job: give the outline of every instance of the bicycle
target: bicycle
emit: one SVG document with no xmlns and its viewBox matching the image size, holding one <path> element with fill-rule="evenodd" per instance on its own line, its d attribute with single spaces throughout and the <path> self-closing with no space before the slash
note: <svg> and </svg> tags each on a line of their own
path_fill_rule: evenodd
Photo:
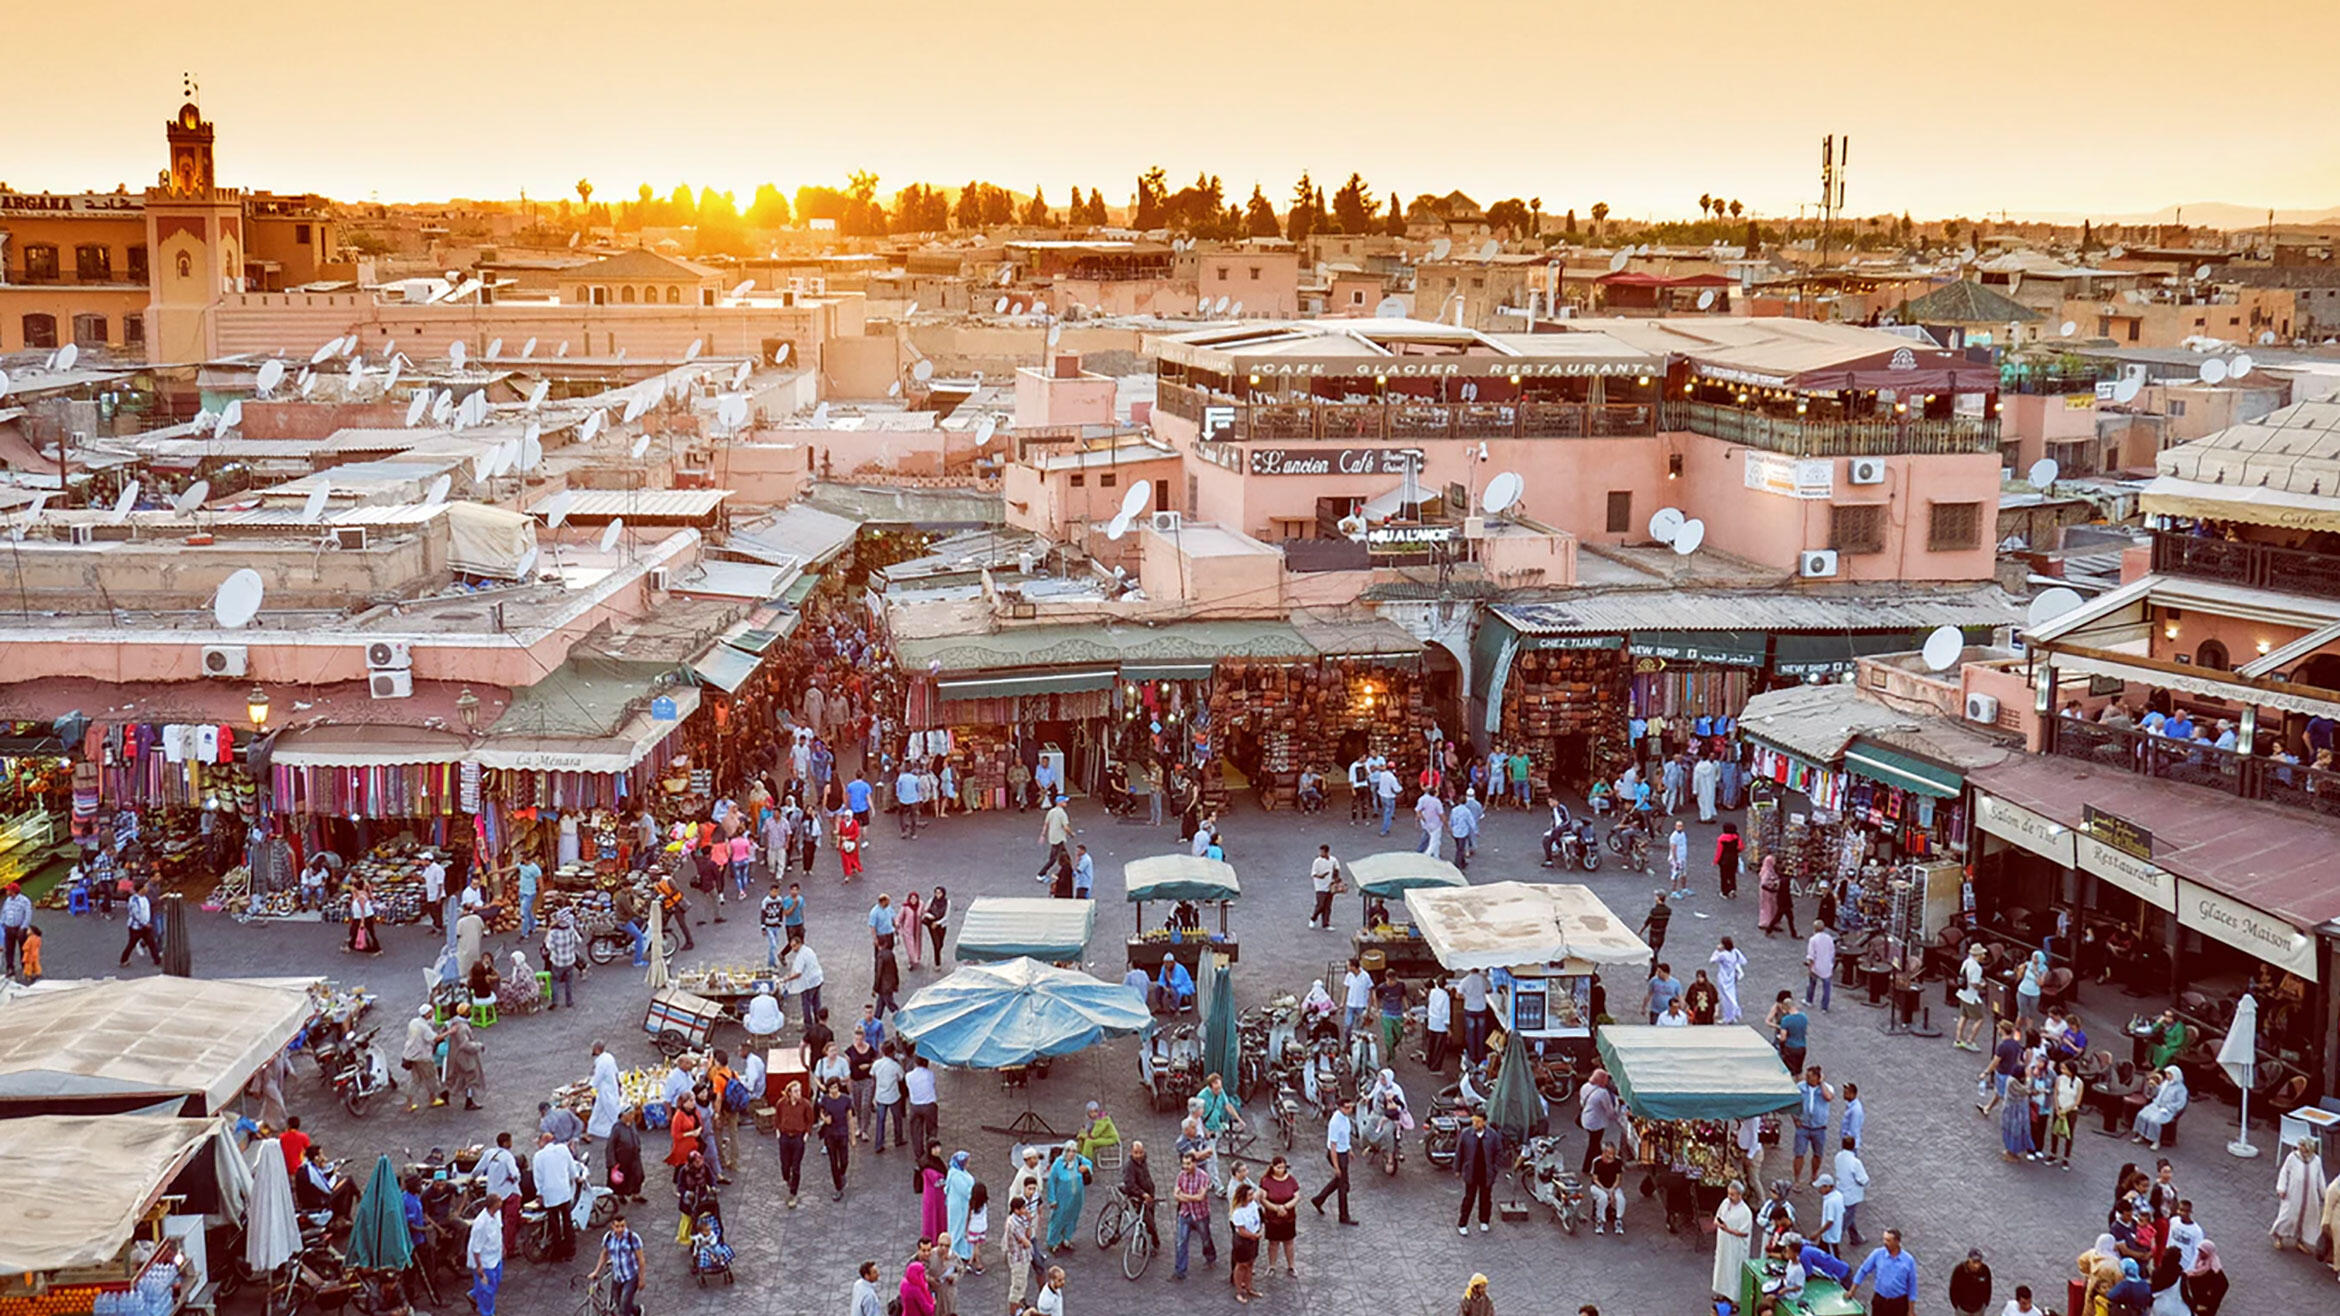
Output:
<svg viewBox="0 0 2340 1316">
<path fill-rule="evenodd" d="M 1149 1201 L 1141 1205 L 1124 1192 L 1116 1191 L 1111 1200 L 1100 1212 L 1095 1233 L 1099 1249 L 1109 1249 L 1119 1243 L 1123 1250 L 1122 1267 L 1125 1278 L 1133 1282 L 1141 1277 L 1159 1246 Z"/>
<path fill-rule="evenodd" d="M 615 1293 L 614 1275 L 603 1273 L 597 1277 L 585 1275 L 571 1275 L 570 1286 L 573 1293 L 581 1283 L 588 1286 L 586 1295 L 575 1310 L 577 1316 L 619 1316 Z"/>
</svg>

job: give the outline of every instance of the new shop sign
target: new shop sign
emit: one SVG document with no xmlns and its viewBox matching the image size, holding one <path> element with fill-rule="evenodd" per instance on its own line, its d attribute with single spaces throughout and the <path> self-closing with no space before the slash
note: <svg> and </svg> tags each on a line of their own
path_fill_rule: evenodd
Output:
<svg viewBox="0 0 2340 1316">
<path fill-rule="evenodd" d="M 1826 499 L 1832 495 L 1835 462 L 1825 459 L 1799 459 L 1748 449 L 1743 452 L 1745 487 L 1785 497 L 1804 499 Z"/>
<path fill-rule="evenodd" d="M 2223 897 L 2191 881 L 2180 880 L 2178 914 L 2181 925 L 2218 940 L 2311 982 L 2318 980 L 2314 939 L 2285 921 L 2249 905 Z"/>
<path fill-rule="evenodd" d="M 1281 476 L 1316 475 L 1398 476 L 1422 468 L 1426 456 L 1421 449 L 1369 448 L 1320 449 L 1253 448 L 1249 455 L 1251 474 Z"/>
<path fill-rule="evenodd" d="M 1978 791 L 1976 795 L 1977 821 L 1983 830 L 2067 867 L 2077 868 L 2074 832 L 2038 813 Z"/>
</svg>

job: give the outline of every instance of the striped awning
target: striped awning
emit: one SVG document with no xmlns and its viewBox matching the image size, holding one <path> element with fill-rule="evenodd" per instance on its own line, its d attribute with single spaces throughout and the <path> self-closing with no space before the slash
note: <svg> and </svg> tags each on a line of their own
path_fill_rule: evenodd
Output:
<svg viewBox="0 0 2340 1316">
<path fill-rule="evenodd" d="M 1898 788 L 1937 798 L 1956 798 L 1963 792 L 1964 774 L 1894 751 L 1864 740 L 1856 739 L 1844 752 L 1844 766 L 1846 770 Z"/>
</svg>

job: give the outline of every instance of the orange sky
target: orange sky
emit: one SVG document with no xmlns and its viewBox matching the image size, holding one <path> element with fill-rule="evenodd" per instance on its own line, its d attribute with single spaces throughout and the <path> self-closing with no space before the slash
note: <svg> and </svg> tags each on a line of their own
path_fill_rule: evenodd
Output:
<svg viewBox="0 0 2340 1316">
<path fill-rule="evenodd" d="M 688 180 L 748 192 L 757 181 L 835 183 L 860 166 L 878 171 L 885 196 L 913 180 L 955 185 L 978 176 L 1063 201 L 1074 184 L 1126 204 L 1136 171 L 1160 162 L 1175 184 L 1212 170 L 1238 199 L 1260 180 L 1280 207 L 1301 168 L 1333 184 L 1354 167 L 1382 194 L 1462 188 L 1482 201 L 1539 194 L 1553 213 L 1606 200 L 1619 215 L 1683 216 L 1709 191 L 1788 216 L 1814 192 L 1820 134 L 1852 134 L 1852 213 L 2143 212 L 2189 201 L 2340 210 L 2340 134 L 2327 104 L 2340 4 L 2311 0 L 2213 6 L 2157 0 L 1910 5 L 1906 0 L 1665 0 L 1584 6 L 1569 0 L 1182 1 L 1113 7 L 1090 0 L 896 0 L 876 6 L 725 0 L 670 6 L 576 0 L 546 6 L 424 0 L 168 6 L 130 0 L 29 0 L 10 9 L 11 74 L 0 82 L 0 179 L 21 190 L 66 190 L 151 182 L 183 68 L 197 72 L 205 111 L 221 126 L 221 181 L 356 200 L 564 194 L 584 175 L 605 199 Z"/>
</svg>

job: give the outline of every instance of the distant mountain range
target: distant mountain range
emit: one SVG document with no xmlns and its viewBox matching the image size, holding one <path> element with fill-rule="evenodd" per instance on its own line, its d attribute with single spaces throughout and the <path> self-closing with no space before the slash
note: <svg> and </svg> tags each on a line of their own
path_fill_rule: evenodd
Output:
<svg viewBox="0 0 2340 1316">
<path fill-rule="evenodd" d="M 2153 212 L 2110 213 L 2056 212 L 2032 212 L 2027 219 L 2064 224 L 2077 224 L 2084 220 L 2131 225 L 2180 222 L 2226 230 L 2259 228 L 2268 223 L 2268 209 L 2223 202 L 2190 202 Z M 2274 220 L 2278 225 L 2295 226 L 2340 225 L 2340 209 L 2274 209 Z"/>
</svg>

